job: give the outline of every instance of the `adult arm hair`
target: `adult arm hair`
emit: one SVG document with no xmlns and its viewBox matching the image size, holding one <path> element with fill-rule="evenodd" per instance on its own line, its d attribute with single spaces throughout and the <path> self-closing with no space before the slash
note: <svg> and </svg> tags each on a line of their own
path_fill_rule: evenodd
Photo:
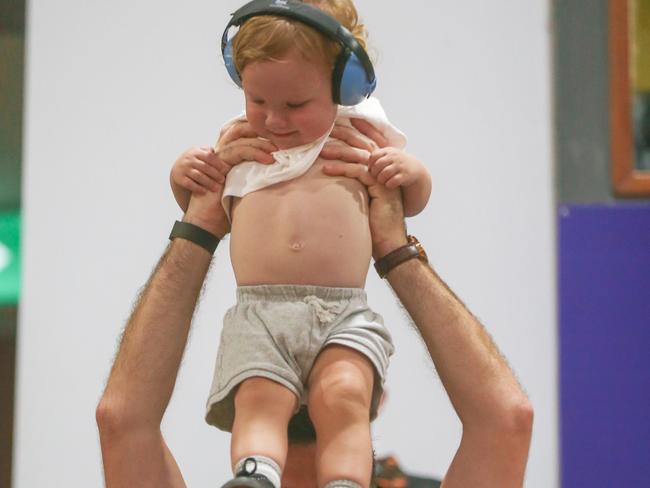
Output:
<svg viewBox="0 0 650 488">
<path fill-rule="evenodd" d="M 192 242 L 177 238 L 169 246 L 143 290 L 125 327 L 117 355 L 104 392 L 96 411 L 96 418 L 99 429 L 106 487 L 185 487 L 181 472 L 165 442 L 160 429 L 162 418 L 170 400 L 187 340 L 193 314 L 211 259 L 210 254 Z"/>
<path fill-rule="evenodd" d="M 444 488 L 469 487 L 521 487 L 523 482 L 532 432 L 533 414 L 532 406 L 507 363 L 485 329 L 428 264 L 414 258 L 388 272 L 387 278 L 418 329 L 454 408 L 462 423 L 462 436 L 460 444 L 443 482 Z"/>
</svg>

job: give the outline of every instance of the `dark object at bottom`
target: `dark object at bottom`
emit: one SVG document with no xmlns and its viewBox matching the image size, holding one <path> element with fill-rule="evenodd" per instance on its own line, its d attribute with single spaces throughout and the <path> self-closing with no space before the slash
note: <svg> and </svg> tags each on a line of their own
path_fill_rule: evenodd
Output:
<svg viewBox="0 0 650 488">
<path fill-rule="evenodd" d="M 239 476 L 225 484 L 222 488 L 274 488 L 272 483 L 264 476 L 260 475 L 255 475 L 251 476 Z"/>
<path fill-rule="evenodd" d="M 396 460 L 393 456 L 378 459 L 375 466 L 376 474 L 375 472 L 376 486 L 379 488 L 440 488 L 440 481 L 428 478 L 422 478 L 408 475 L 402 471 Z"/>
<path fill-rule="evenodd" d="M 245 459 L 241 470 L 235 474 L 237 477 L 225 484 L 222 488 L 275 488 L 274 486 L 266 476 L 257 473 L 258 464 L 256 459 L 252 457 Z"/>
</svg>

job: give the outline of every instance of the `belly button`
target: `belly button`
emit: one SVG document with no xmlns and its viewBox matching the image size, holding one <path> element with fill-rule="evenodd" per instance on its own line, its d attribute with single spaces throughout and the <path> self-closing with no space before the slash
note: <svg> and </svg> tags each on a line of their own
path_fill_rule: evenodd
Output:
<svg viewBox="0 0 650 488">
<path fill-rule="evenodd" d="M 290 244 L 290 248 L 295 251 L 299 251 L 304 247 L 304 243 L 299 241 Z"/>
</svg>

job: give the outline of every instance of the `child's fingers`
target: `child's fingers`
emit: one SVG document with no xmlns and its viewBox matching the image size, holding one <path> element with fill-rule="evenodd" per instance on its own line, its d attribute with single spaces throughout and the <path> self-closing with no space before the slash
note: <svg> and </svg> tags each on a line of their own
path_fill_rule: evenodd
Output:
<svg viewBox="0 0 650 488">
<path fill-rule="evenodd" d="M 191 169 L 188 175 L 191 180 L 205 189 L 215 191 L 218 189 L 219 185 L 223 177 L 219 174 L 219 179 L 214 180 L 201 171 L 195 169 Z"/>
<path fill-rule="evenodd" d="M 380 131 L 371 124 L 365 120 L 361 119 L 356 119 L 352 118 L 351 121 L 352 125 L 361 133 L 369 138 L 376 143 L 378 147 L 382 148 L 388 146 L 388 140 L 383 135 Z"/>
<path fill-rule="evenodd" d="M 206 190 L 200 185 L 194 181 L 189 177 L 184 177 L 181 182 L 181 186 L 186 189 L 193 193 L 201 194 L 205 194 Z"/>
<path fill-rule="evenodd" d="M 205 174 L 214 181 L 223 183 L 225 180 L 224 174 L 226 174 L 229 167 L 218 158 L 212 158 L 209 162 L 203 161 L 198 159 L 191 164 L 191 168 L 199 171 Z"/>
<path fill-rule="evenodd" d="M 231 166 L 222 160 L 216 152 L 212 151 L 205 157 L 197 157 L 198 164 L 204 164 L 208 166 L 206 167 L 212 168 L 220 174 L 225 176 L 229 171 Z M 211 173 L 206 170 L 206 171 L 212 178 L 218 179 Z"/>
<path fill-rule="evenodd" d="M 389 155 L 385 155 L 377 159 L 376 159 L 369 164 L 369 169 L 371 173 L 374 177 L 378 177 L 378 176 L 383 170 L 395 162 L 393 160 Z"/>
<path fill-rule="evenodd" d="M 368 162 L 368 166 L 371 170 L 378 161 L 388 155 L 390 151 L 390 148 L 382 148 L 372 151 L 371 153 Z"/>
<path fill-rule="evenodd" d="M 402 173 L 398 173 L 390 178 L 385 182 L 385 187 L 389 189 L 393 189 L 399 187 L 399 186 L 404 184 L 404 176 Z"/>
<path fill-rule="evenodd" d="M 390 164 L 380 171 L 376 176 L 377 181 L 382 184 L 386 184 L 387 181 L 399 173 L 399 166 L 392 164 Z"/>
</svg>

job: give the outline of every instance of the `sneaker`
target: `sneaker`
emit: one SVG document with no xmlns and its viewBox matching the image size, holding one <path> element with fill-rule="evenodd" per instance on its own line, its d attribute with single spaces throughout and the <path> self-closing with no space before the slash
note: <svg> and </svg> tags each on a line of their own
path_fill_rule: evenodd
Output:
<svg viewBox="0 0 650 488">
<path fill-rule="evenodd" d="M 250 476 L 238 476 L 221 487 L 223 488 L 274 488 L 272 483 L 265 476 L 261 475 L 254 475 Z"/>
<path fill-rule="evenodd" d="M 274 488 L 274 486 L 266 476 L 256 473 L 257 469 L 257 462 L 252 458 L 248 458 L 245 462 L 242 470 L 237 473 L 235 478 L 224 485 L 222 488 Z"/>
</svg>

